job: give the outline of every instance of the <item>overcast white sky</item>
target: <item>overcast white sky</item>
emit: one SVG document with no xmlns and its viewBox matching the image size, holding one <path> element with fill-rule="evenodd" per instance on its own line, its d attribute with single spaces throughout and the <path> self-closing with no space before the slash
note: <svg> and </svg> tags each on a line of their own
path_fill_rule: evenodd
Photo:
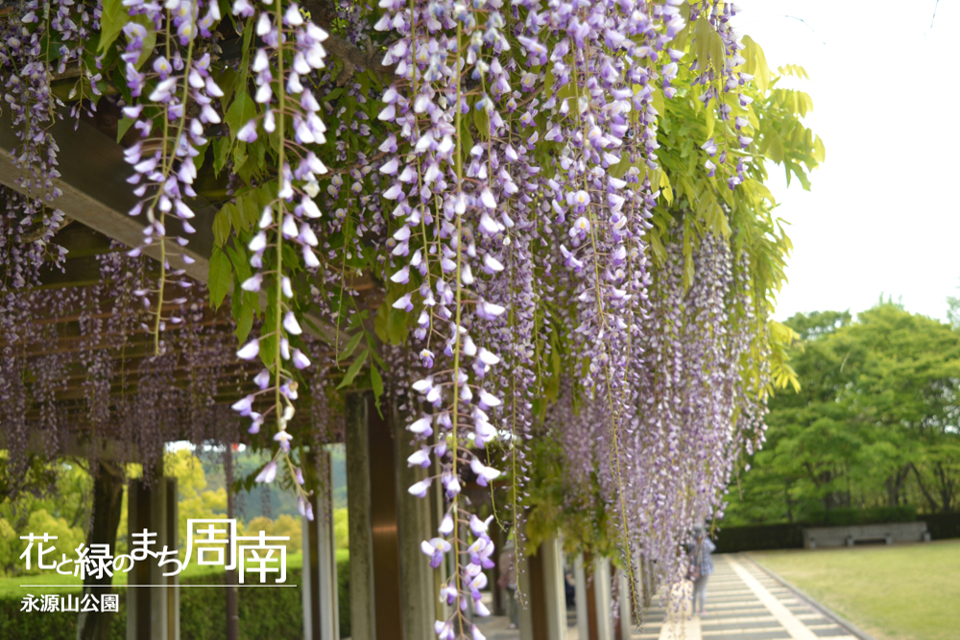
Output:
<svg viewBox="0 0 960 640">
<path fill-rule="evenodd" d="M 812 192 L 804 192 L 797 183 L 787 189 L 781 171 L 772 176 L 771 187 L 781 205 L 777 213 L 791 223 L 790 232 L 795 248 L 787 273 L 790 281 L 780 295 L 776 317 L 782 320 L 799 311 L 868 309 L 883 294 L 900 298 L 908 311 L 944 319 L 947 295 L 960 295 L 960 214 L 957 191 L 960 187 L 960 77 L 958 45 L 960 39 L 960 8 L 955 0 L 941 0 L 931 29 L 936 0 L 737 0 L 741 11 L 737 23 L 740 34 L 749 34 L 763 47 L 771 68 L 790 62 L 806 68 L 812 80 L 801 85 L 814 99 L 815 111 L 806 120 L 825 141 L 828 160 L 812 175 Z"/>
</svg>

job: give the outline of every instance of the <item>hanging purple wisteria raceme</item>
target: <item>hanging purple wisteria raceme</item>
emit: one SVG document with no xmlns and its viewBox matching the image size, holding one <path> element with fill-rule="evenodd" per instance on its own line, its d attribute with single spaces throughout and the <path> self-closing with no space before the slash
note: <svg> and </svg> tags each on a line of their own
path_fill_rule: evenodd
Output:
<svg viewBox="0 0 960 640">
<path fill-rule="evenodd" d="M 293 296 L 289 265 L 284 268 L 285 246 L 297 247 L 304 267 L 315 270 L 320 264 L 313 250 L 319 242 L 308 221 L 322 216 L 312 199 L 318 192 L 316 177 L 327 169 L 309 146 L 325 143 L 325 126 L 316 113 L 321 109 L 311 90 L 303 85 L 311 74 L 323 68 L 325 31 L 305 20 L 297 4 L 278 2 L 269 9 L 258 11 L 247 1 L 234 2 L 231 13 L 238 18 L 254 20 L 253 32 L 259 44 L 249 66 L 256 88 L 252 104 L 244 86 L 241 113 L 263 111 L 233 133 L 238 141 L 250 145 L 261 135 L 277 137 L 275 174 L 280 181 L 259 217 L 257 233 L 248 241 L 249 266 L 255 271 L 239 285 L 242 290 L 253 293 L 266 290 L 269 300 L 262 335 L 247 342 L 236 354 L 245 361 L 261 357 L 267 367 L 253 379 L 259 389 L 233 404 L 234 409 L 252 422 L 249 432 L 255 435 L 268 418 L 276 423 L 277 456 L 258 473 L 257 482 L 272 482 L 282 461 L 297 489 L 302 512 L 306 513 L 307 501 L 300 470 L 289 457 L 291 434 L 286 427 L 294 416 L 298 384 L 291 371 L 310 367 L 310 360 L 301 348 L 290 345 L 289 336 L 303 333 L 289 298 Z M 147 216 L 144 245 L 159 243 L 162 274 L 157 291 L 143 290 L 142 295 L 156 294 L 154 330 L 158 356 L 163 350 L 159 338 L 164 322 L 162 315 L 168 277 L 180 279 L 170 285 L 189 286 L 182 269 L 170 271 L 166 228 L 168 215 L 178 218 L 186 234 L 195 232 L 190 222 L 195 215 L 184 199 L 197 196 L 192 185 L 198 174 L 195 159 L 206 144 L 205 131 L 223 120 L 215 102 L 225 94 L 211 74 L 211 50 L 202 51 L 201 38 L 210 38 L 221 17 L 218 3 L 184 0 L 163 4 L 140 2 L 127 4 L 131 16 L 145 16 L 158 33 L 166 33 L 165 41 L 158 39 L 153 52 L 144 49 L 149 32 L 143 24 L 129 21 L 122 29 L 128 41 L 123 54 L 126 84 L 133 103 L 124 109 L 124 117 L 138 119 L 134 125 L 146 142 L 137 142 L 126 150 L 127 161 L 134 167 L 135 195 L 146 198 L 129 213 Z M 271 396 L 270 406 L 261 413 L 253 405 L 263 395 Z M 145 57 L 153 62 L 145 73 L 137 66 Z M 155 151 L 145 152 L 151 141 L 158 141 Z M 159 110 L 162 132 L 158 130 L 155 112 Z M 185 247 L 187 239 L 175 237 L 175 243 Z M 148 81 L 155 79 L 157 83 L 146 91 Z"/>
<path fill-rule="evenodd" d="M 582 547 L 612 550 L 627 570 L 646 557 L 665 580 L 674 580 L 687 529 L 722 513 L 722 493 L 741 447 L 762 443 L 763 402 L 768 384 L 769 302 L 783 275 L 780 260 L 789 246 L 770 219 L 771 203 L 761 190 L 768 130 L 796 120 L 771 94 L 762 52 L 731 29 L 734 5 L 718 2 L 381 0 L 378 6 L 330 5 L 324 0 L 219 3 L 206 0 L 106 0 L 102 3 L 35 2 L 19 21 L 8 21 L 0 54 L 9 98 L 22 132 L 19 161 L 24 178 L 3 222 L 4 309 L 23 314 L 44 260 L 62 258 L 53 245 L 64 215 L 49 207 L 57 196 L 56 144 L 47 131 L 65 100 L 79 120 L 113 107 L 123 116 L 116 137 L 124 147 L 145 238 L 124 260 L 104 261 L 112 282 L 123 282 L 124 310 L 136 300 L 144 311 L 105 324 L 84 315 L 85 397 L 92 408 L 109 396 L 114 364 L 92 345 L 107 330 L 122 350 L 130 334 L 146 331 L 154 345 L 139 382 L 150 407 L 160 403 L 182 344 L 198 344 L 196 285 L 185 274 L 198 205 L 215 204 L 209 297 L 217 307 L 229 292 L 241 371 L 256 368 L 230 403 L 253 437 L 272 437 L 276 453 L 255 478 L 262 483 L 286 477 L 309 513 L 298 455 L 316 437 L 294 439 L 289 427 L 308 388 L 325 416 L 327 386 L 311 375 L 318 359 L 341 387 L 371 388 L 381 401 L 400 403 L 415 450 L 407 464 L 429 470 L 409 491 L 412 495 L 443 494 L 446 506 L 436 536 L 421 542 L 429 564 L 446 567 L 439 593 L 450 613 L 435 625 L 440 639 L 482 635 L 466 614 L 488 615 L 480 596 L 495 555 L 490 529 L 507 521 L 518 538 L 530 506 L 522 487 L 548 483 L 531 459 L 539 443 L 556 443 L 578 486 L 569 504 L 590 504 L 605 513 L 604 547 L 583 532 Z M 463 497 L 466 483 L 487 487 L 512 482 L 508 509 L 497 522 Z M 56 424 L 55 380 L 64 363 L 45 356 L 32 389 L 46 424 Z M 1 389 L 16 414 L 28 411 L 22 383 L 6 378 Z M 36 43 L 48 27 L 65 43 L 54 58 Z M 26 351 L 6 342 L 4 360 L 23 369 Z M 209 379 L 194 383 L 198 395 L 214 397 L 216 385 Z M 97 52 L 81 45 L 91 29 L 102 34 Z M 101 294 L 87 292 L 74 303 L 96 307 Z M 822 151 L 807 130 L 809 162 Z M 143 271 L 147 255 L 159 260 L 159 271 Z M 92 412 L 94 428 L 109 418 Z"/>
<path fill-rule="evenodd" d="M 135 171 L 128 181 L 135 186 L 133 192 L 141 201 L 128 213 L 146 218 L 143 246 L 158 245 L 161 274 L 156 289 L 139 291 L 137 295 L 155 297 L 153 327 L 157 356 L 166 350 L 159 337 L 165 324 L 162 311 L 173 287 L 190 288 L 182 269 L 172 269 L 173 245 L 184 247 L 189 242 L 185 236 L 168 237 L 167 227 L 175 218 L 186 235 L 196 232 L 190 221 L 196 216 L 185 200 L 197 196 L 192 186 L 197 174 L 195 159 L 205 143 L 204 127 L 222 121 L 212 104 L 213 100 L 225 95 L 211 76 L 211 54 L 198 51 L 198 38 L 210 35 L 209 27 L 221 18 L 217 2 L 204 6 L 199 2 L 184 0 L 164 4 L 136 1 L 125 4 L 131 17 L 146 19 L 126 23 L 122 28 L 128 44 L 121 56 L 127 88 L 134 103 L 124 109 L 124 117 L 135 121 L 133 127 L 142 138 L 125 150 L 125 158 Z M 147 24 L 163 34 L 154 48 L 149 45 Z M 138 69 L 138 62 L 152 60 L 150 69 Z M 180 260 L 189 265 L 193 259 L 183 253 Z M 174 315 L 168 320 L 178 324 L 182 319 Z M 157 80 L 151 88 L 146 85 L 148 78 Z M 134 256 L 141 254 L 142 246 L 131 251 Z"/>
<path fill-rule="evenodd" d="M 11 485 L 16 493 L 30 449 L 54 458 L 75 446 L 103 439 L 114 444 L 113 459 L 143 464 L 148 481 L 155 477 L 151 471 L 161 460 L 165 442 L 186 438 L 198 444 L 213 436 L 224 420 L 209 410 L 218 395 L 233 393 L 234 338 L 216 327 L 218 320 L 206 309 L 206 291 L 198 285 L 178 308 L 184 320 L 178 328 L 166 330 L 164 336 L 183 342 L 184 350 L 149 359 L 153 346 L 149 330 L 141 325 L 150 315 L 135 292 L 156 279 L 156 274 L 145 271 L 145 258 L 130 258 L 120 246 L 96 256 L 98 279 L 93 285 L 4 290 L 6 306 L 2 319 L 3 374 L 0 378 L 0 420 L 4 426 L 4 441 L 9 451 Z M 96 466 L 105 449 L 88 445 L 90 463 Z"/>
<path fill-rule="evenodd" d="M 278 141 L 276 170 L 279 180 L 275 197 L 263 208 L 256 233 L 248 244 L 249 264 L 256 271 L 240 285 L 244 291 L 257 292 L 264 287 L 270 300 L 261 336 L 246 343 L 236 354 L 242 359 L 252 360 L 260 356 L 267 367 L 254 378 L 259 390 L 232 405 L 239 413 L 253 418 L 249 433 L 257 433 L 265 420 L 271 417 L 277 423 L 273 439 L 279 443 L 277 456 L 267 464 L 257 477 L 257 482 L 271 482 L 275 476 L 279 459 L 284 462 L 297 490 L 301 513 L 312 519 L 301 470 L 295 466 L 289 455 L 292 436 L 287 428 L 295 413 L 294 401 L 298 398 L 298 384 L 292 372 L 311 366 L 310 358 L 298 347 L 290 345 L 289 336 L 298 336 L 303 332 L 293 306 L 288 300 L 294 297 L 289 267 L 284 264 L 286 248 L 296 247 L 306 269 L 314 270 L 321 265 L 314 252 L 319 240 L 309 222 L 323 215 L 313 199 L 318 193 L 317 177 L 328 171 L 310 147 L 324 144 L 326 127 L 318 115 L 320 107 L 311 90 L 303 86 L 310 75 L 324 67 L 325 52 L 321 43 L 329 36 L 324 30 L 304 19 L 298 5 L 277 0 L 272 10 L 260 11 L 254 31 L 264 46 L 257 48 L 251 67 L 256 87 L 255 102 L 263 108 L 262 116 L 246 121 L 236 135 L 239 141 L 253 143 L 261 135 L 276 134 Z M 252 17 L 255 9 L 245 0 L 236 0 L 232 13 L 244 17 Z M 272 396 L 269 408 L 261 414 L 253 410 L 253 401 L 261 394 Z M 265 262 L 268 250 L 272 259 Z"/>
<path fill-rule="evenodd" d="M 420 289 L 411 289 L 393 303 L 395 308 L 416 312 L 423 365 L 436 371 L 413 385 L 423 396 L 426 411 L 408 429 L 425 444 L 409 463 L 427 466 L 431 452 L 438 460 L 439 473 L 411 487 L 411 493 L 425 496 L 432 477 L 442 481 L 449 511 L 437 538 L 423 544 L 435 567 L 448 552 L 455 568 L 443 588 L 448 604 L 457 604 L 450 619 L 436 623 L 440 638 L 452 637 L 465 625 L 466 585 L 490 562 L 486 525 L 462 506 L 457 466 L 470 462 L 482 484 L 500 475 L 468 452 L 498 438 L 487 413 L 503 402 L 488 390 L 487 376 L 512 349 L 490 339 L 497 331 L 489 327 L 508 307 L 484 298 L 504 270 L 504 245 L 543 224 L 546 243 L 574 275 L 567 283 L 577 304 L 566 322 L 572 334 L 577 359 L 588 362 L 582 384 L 588 402 L 601 404 L 599 435 L 611 453 L 606 475 L 615 485 L 605 496 L 621 522 L 627 566 L 632 566 L 625 486 L 629 451 L 623 447 L 636 434 L 632 352 L 641 336 L 646 280 L 645 232 L 655 201 L 648 174 L 656 168 L 656 119 L 651 82 L 661 72 L 665 94 L 683 53 L 665 48 L 685 24 L 676 5 L 640 7 L 611 3 L 515 3 L 511 34 L 521 50 L 512 52 L 500 3 L 405 3 L 384 1 L 380 5 L 388 10 L 375 27 L 406 35 L 389 49 L 384 63 L 397 65 L 398 81 L 386 91 L 380 121 L 395 123 L 401 132 L 379 146 L 389 157 L 379 170 L 394 178 L 383 197 L 397 203 L 392 214 L 402 224 L 395 233 L 393 282 L 404 285 L 418 272 Z M 543 167 L 533 159 L 542 124 L 545 140 L 557 151 Z M 464 116 L 472 117 L 479 138 L 471 145 L 465 144 Z M 473 557 L 464 567 L 458 560 L 462 546 L 468 545 Z M 477 589 L 470 589 L 476 613 L 485 614 Z M 459 533 L 471 523 L 473 541 Z M 472 371 L 464 366 L 465 357 L 473 358 Z M 513 362 L 522 378 L 522 358 Z M 629 167 L 615 176 L 612 167 Z M 440 436 L 427 445 L 436 427 Z M 722 471 L 714 482 L 726 483 Z"/>
<path fill-rule="evenodd" d="M 758 436 L 755 416 L 762 413 L 763 395 L 740 376 L 755 327 L 754 323 L 734 321 L 730 309 L 737 305 L 754 306 L 743 283 L 743 264 L 735 269 L 731 252 L 723 240 L 710 236 L 704 238 L 694 259 L 698 276 L 691 288 L 684 290 L 682 251 L 678 242 L 667 247 L 671 260 L 657 272 L 649 289 L 641 333 L 633 351 L 629 379 L 639 405 L 631 417 L 632 424 L 620 445 L 624 475 L 631 479 L 621 487 L 614 485 L 613 463 L 603 433 L 607 407 L 593 400 L 579 410 L 555 416 L 560 439 L 564 442 L 564 464 L 570 475 L 564 482 L 568 507 L 614 498 L 622 493 L 628 509 L 628 526 L 643 557 L 665 565 L 659 569 L 666 576 L 678 576 L 684 565 L 681 553 L 690 525 L 722 517 L 721 497 L 745 438 Z M 600 486 L 595 488 L 590 476 L 599 468 Z"/>
</svg>

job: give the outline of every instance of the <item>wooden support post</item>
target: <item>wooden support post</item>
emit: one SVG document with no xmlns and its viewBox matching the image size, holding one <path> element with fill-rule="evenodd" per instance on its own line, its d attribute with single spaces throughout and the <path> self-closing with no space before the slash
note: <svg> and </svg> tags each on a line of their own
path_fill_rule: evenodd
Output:
<svg viewBox="0 0 960 640">
<path fill-rule="evenodd" d="M 239 636 L 238 589 L 238 575 L 236 569 L 229 569 L 225 571 L 226 629 L 226 640 L 238 640 Z M 227 518 L 232 520 L 235 516 L 235 498 L 232 486 L 234 478 L 233 465 L 233 447 L 232 443 L 226 443 L 223 460 L 227 500 Z M 225 558 L 227 566 L 234 565 L 235 561 L 232 545 L 228 545 Z"/>
<path fill-rule="evenodd" d="M 332 495 L 333 474 L 329 451 L 310 451 L 305 467 L 307 471 L 318 468 L 322 476 L 317 479 L 315 493 L 311 498 L 315 516 L 313 522 L 303 517 L 303 557 L 302 592 L 304 624 L 303 629 L 304 640 L 339 640 L 337 574 L 335 551 Z"/>
<path fill-rule="evenodd" d="M 355 393 L 347 396 L 345 433 L 349 531 L 351 636 L 353 640 L 377 640 L 375 610 L 373 544 L 372 540 L 370 468 L 367 422 L 368 403 L 366 394 Z"/>
<path fill-rule="evenodd" d="M 446 504 L 442 482 L 433 482 L 430 487 L 426 498 L 429 502 L 428 507 L 430 511 L 430 523 L 431 531 L 437 531 L 441 523 L 446 510 Z M 452 554 L 448 554 L 438 568 L 433 570 L 433 581 L 438 590 L 446 581 L 451 574 L 453 566 Z M 439 598 L 437 593 L 433 599 L 435 607 L 434 616 L 436 620 L 447 620 L 453 612 L 452 606 L 447 604 L 445 599 Z M 441 473 L 441 465 L 435 457 L 429 471 L 436 477 Z"/>
<path fill-rule="evenodd" d="M 100 461 L 99 470 L 94 480 L 93 497 L 93 523 L 87 539 L 87 545 L 102 544 L 108 545 L 111 553 L 116 554 L 116 545 L 117 531 L 122 510 L 123 480 L 119 469 L 107 461 Z M 77 640 L 107 640 L 110 636 L 112 612 L 80 612 L 77 624 Z M 103 572 L 98 579 L 88 573 L 84 581 L 84 595 L 91 594 L 99 600 L 104 594 L 113 592 L 109 587 L 112 577 Z"/>
<path fill-rule="evenodd" d="M 420 551 L 420 542 L 430 536 L 437 523 L 433 522 L 430 501 L 417 499 L 408 494 L 407 487 L 423 477 L 423 469 L 408 469 L 404 463 L 410 452 L 409 439 L 398 416 L 390 408 L 385 397 L 381 398 L 383 415 L 375 407 L 372 394 L 349 395 L 347 402 L 346 446 L 351 567 L 351 632 L 353 640 L 414 640 L 431 636 L 436 613 L 431 603 L 436 601 L 434 572 L 430 570 Z"/>
<path fill-rule="evenodd" d="M 405 461 L 416 450 L 411 444 L 411 437 L 398 413 L 395 409 L 391 414 L 397 453 L 397 491 L 400 562 L 400 574 L 403 627 L 403 637 L 412 639 L 429 638 L 434 636 L 435 608 L 433 604 L 437 597 L 434 574 L 420 548 L 421 541 L 437 535 L 431 524 L 430 498 L 418 498 L 409 494 L 407 488 L 427 476 L 427 470 L 417 467 L 410 468 Z"/>
<path fill-rule="evenodd" d="M 135 563 L 132 571 L 127 574 L 129 588 L 127 596 L 127 640 L 179 640 L 179 581 L 177 576 L 164 577 L 162 573 L 169 572 L 176 566 L 171 563 L 160 568 L 158 559 L 148 557 Z M 174 550 L 178 549 L 177 484 L 176 478 L 164 478 L 160 472 L 149 487 L 143 480 L 131 480 L 128 489 L 128 528 L 131 554 L 137 549 L 135 534 L 152 533 L 150 551 Z M 138 588 L 134 585 L 152 585 L 147 587 Z"/>
<path fill-rule="evenodd" d="M 375 407 L 372 394 L 366 394 L 365 399 L 369 442 L 370 500 L 375 591 L 376 635 L 377 640 L 403 640 L 404 632 L 401 597 L 400 545 L 398 519 L 398 505 L 397 452 L 385 396 L 381 399 L 383 415 Z"/>
</svg>

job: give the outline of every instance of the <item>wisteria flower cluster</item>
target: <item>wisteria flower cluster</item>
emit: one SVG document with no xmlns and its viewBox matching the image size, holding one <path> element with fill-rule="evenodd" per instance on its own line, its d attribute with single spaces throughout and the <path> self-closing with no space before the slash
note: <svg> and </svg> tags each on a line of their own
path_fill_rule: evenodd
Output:
<svg viewBox="0 0 960 640">
<path fill-rule="evenodd" d="M 124 108 L 124 117 L 136 120 L 133 125 L 142 139 L 125 150 L 125 158 L 135 172 L 128 180 L 134 187 L 134 194 L 143 199 L 128 213 L 146 218 L 143 246 L 132 249 L 132 255 L 138 255 L 144 246 L 156 244 L 159 248 L 161 275 L 156 290 L 142 290 L 137 293 L 144 297 L 156 295 L 153 328 L 158 355 L 164 350 L 159 338 L 165 322 L 161 313 L 168 294 L 167 286 L 190 287 L 190 282 L 183 278 L 184 269 L 172 269 L 170 260 L 173 246 L 185 247 L 188 241 L 184 236 L 167 236 L 168 220 L 176 219 L 186 235 L 196 232 L 190 221 L 196 216 L 185 200 L 197 195 L 192 185 L 197 175 L 196 158 L 205 143 L 204 127 L 221 122 L 221 117 L 213 105 L 215 99 L 225 95 L 211 76 L 211 54 L 198 51 L 199 25 L 220 19 L 219 7 L 215 1 L 205 7 L 197 0 L 170 1 L 163 5 L 139 1 L 128 3 L 131 16 L 144 16 L 158 32 L 170 34 L 166 42 L 160 42 L 154 51 L 144 51 L 148 30 L 140 22 L 129 22 L 122 28 L 128 44 L 121 55 L 127 87 L 136 102 Z M 140 63 L 151 59 L 149 70 L 141 71 Z M 185 252 L 180 258 L 188 265 L 192 260 Z M 174 315 L 168 320 L 177 324 L 182 320 Z M 200 11 L 205 8 L 206 15 L 201 18 Z"/>
<path fill-rule="evenodd" d="M 321 43 L 329 36 L 324 30 L 305 20 L 297 4 L 277 1 L 273 11 L 260 11 L 255 32 L 265 45 L 257 49 L 251 68 L 256 86 L 255 102 L 263 108 L 262 114 L 246 122 L 236 135 L 244 143 L 254 143 L 260 135 L 277 134 L 279 145 L 277 161 L 278 189 L 275 199 L 264 208 L 255 234 L 248 244 L 249 262 L 256 272 L 240 285 L 244 291 L 259 292 L 268 279 L 268 310 L 263 332 L 236 352 L 240 359 L 253 360 L 259 356 L 268 366 L 254 378 L 259 390 L 234 404 L 232 408 L 253 421 L 249 433 L 257 433 L 267 417 L 273 414 L 278 427 L 273 439 L 279 443 L 278 455 L 284 458 L 296 483 L 301 513 L 312 518 L 313 513 L 303 486 L 303 475 L 289 458 L 291 435 L 287 428 L 295 413 L 294 401 L 298 398 L 298 383 L 294 378 L 288 363 L 300 370 L 310 366 L 311 360 L 299 347 L 291 347 L 289 336 L 299 336 L 303 331 L 290 301 L 294 294 L 288 268 L 284 264 L 284 244 L 298 247 L 306 268 L 312 270 L 321 266 L 314 251 L 319 241 L 309 222 L 323 215 L 313 199 L 319 192 L 317 177 L 328 171 L 311 147 L 325 143 L 326 127 L 318 114 L 320 107 L 310 88 L 304 86 L 311 74 L 323 68 L 325 52 Z M 276 476 L 277 458 L 267 464 L 256 478 L 257 482 L 272 482 Z M 245 0 L 239 0 L 233 4 L 233 14 L 251 18 L 255 9 Z M 271 405 L 262 413 L 254 410 L 253 404 L 258 395 L 273 395 Z M 264 264 L 268 249 L 273 260 Z"/>
<path fill-rule="evenodd" d="M 656 132 L 651 85 L 659 53 L 683 25 L 674 2 L 646 13 L 625 9 L 614 3 L 540 5 L 534 2 L 517 4 L 512 35 L 523 49 L 514 53 L 502 29 L 508 22 L 495 2 L 477 6 L 381 2 L 388 11 L 375 27 L 410 33 L 388 50 L 385 63 L 396 63 L 401 82 L 386 91 L 380 120 L 397 124 L 402 138 L 390 136 L 379 148 L 390 156 L 379 170 L 395 178 L 383 197 L 397 203 L 392 215 L 401 222 L 391 255 L 408 259 L 390 278 L 403 286 L 419 273 L 420 287 L 396 299 L 393 307 L 409 311 L 420 308 L 415 335 L 426 343 L 420 358 L 431 369 L 437 356 L 431 342 L 440 341 L 447 368 L 413 384 L 436 417 L 421 417 L 408 427 L 419 441 L 433 436 L 434 418 L 441 434 L 434 445 L 425 445 L 410 463 L 426 463 L 430 450 L 438 459 L 439 476 L 453 512 L 460 514 L 458 466 L 461 447 L 484 446 L 499 436 L 486 412 L 503 402 L 483 385 L 488 368 L 501 362 L 500 348 L 477 343 L 486 322 L 495 322 L 506 308 L 480 296 L 504 270 L 503 250 L 512 243 L 512 231 L 539 230 L 524 221 L 540 218 L 565 227 L 565 238 L 556 238 L 556 226 L 544 230 L 545 237 L 573 273 L 578 350 L 590 363 L 584 387 L 610 404 L 608 434 L 616 447 L 630 404 L 627 391 L 631 339 L 639 330 L 635 316 L 646 286 L 643 236 L 654 201 L 651 184 L 638 176 L 656 167 Z M 544 139 L 558 148 L 547 169 L 531 158 L 539 138 L 538 118 L 544 122 Z M 463 116 L 472 113 L 481 142 L 464 149 Z M 462 582 L 456 538 L 449 549 L 457 569 L 448 580 Z M 461 367 L 463 355 L 475 357 L 472 375 Z M 461 417 L 475 428 L 465 439 L 459 432 Z M 430 478 L 410 488 L 415 495 L 425 495 Z M 615 176 L 609 169 L 625 164 L 630 169 Z M 461 314 L 464 299 L 473 311 L 472 317 Z M 552 51 L 541 41 L 556 38 Z M 542 102 L 533 91 L 543 86 Z M 443 624 L 453 625 L 459 612 Z M 530 70 L 519 73 L 520 61 Z"/>
<path fill-rule="evenodd" d="M 514 176 L 531 147 L 521 141 L 508 146 L 493 142 L 494 136 L 510 134 L 491 99 L 480 91 L 467 89 L 471 81 L 496 81 L 505 74 L 495 57 L 510 46 L 503 28 L 506 23 L 497 4 L 467 6 L 457 3 L 404 3 L 385 0 L 380 5 L 387 10 L 375 28 L 397 30 L 406 36 L 389 48 L 384 63 L 397 65 L 398 82 L 386 90 L 379 120 L 396 125 L 400 134 L 391 134 L 379 147 L 388 157 L 379 170 L 393 180 L 382 196 L 395 204 L 391 216 L 400 224 L 392 234 L 395 269 L 389 279 L 408 290 L 391 304 L 394 309 L 410 312 L 419 307 L 414 334 L 423 346 L 418 352 L 423 366 L 432 372 L 411 386 L 420 396 L 424 413 L 407 427 L 421 447 L 407 463 L 429 468 L 433 456 L 436 471 L 410 488 L 410 494 L 424 497 L 432 481 L 439 480 L 448 506 L 436 538 L 422 544 L 434 567 L 448 554 L 453 566 L 441 588 L 441 598 L 453 607 L 450 617 L 435 624 L 439 638 L 452 638 L 468 625 L 474 638 L 484 636 L 463 617 L 469 607 L 477 616 L 489 615 L 479 596 L 486 579 L 483 570 L 492 566 L 493 543 L 487 534 L 488 523 L 469 511 L 461 495 L 462 469 L 468 466 L 482 486 L 498 478 L 502 472 L 483 463 L 471 449 L 483 448 L 500 437 L 491 415 L 504 400 L 492 391 L 491 374 L 501 362 L 498 346 L 483 340 L 486 326 L 499 321 L 507 307 L 484 297 L 482 281 L 503 273 L 504 232 L 514 225 L 509 199 L 522 191 Z M 471 106 L 487 117 L 488 128 L 479 133 L 490 142 L 464 145 L 464 115 L 471 113 Z M 460 561 L 465 551 L 471 561 Z"/>
</svg>

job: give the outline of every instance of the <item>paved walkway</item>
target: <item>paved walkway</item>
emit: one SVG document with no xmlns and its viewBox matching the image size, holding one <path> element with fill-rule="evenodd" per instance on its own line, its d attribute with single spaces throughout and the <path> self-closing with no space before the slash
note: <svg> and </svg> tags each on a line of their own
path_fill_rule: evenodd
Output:
<svg viewBox="0 0 960 640">
<path fill-rule="evenodd" d="M 488 640 L 520 640 L 520 630 L 509 628 L 510 622 L 509 618 L 502 616 L 491 616 L 485 619 L 477 619 L 477 625 Z M 575 609 L 568 607 L 567 616 L 567 626 L 565 640 L 578 640 Z M 492 610 L 493 606 L 492 596 L 487 592 L 483 592 L 484 603 Z"/>
<path fill-rule="evenodd" d="M 689 584 L 687 590 L 684 615 L 670 606 L 665 610 L 655 597 L 654 604 L 645 614 L 642 631 L 635 627 L 632 634 L 633 640 L 813 640 L 820 638 L 835 640 L 860 640 L 800 598 L 747 559 L 732 555 L 714 555 L 715 572 L 708 581 L 705 616 L 689 616 Z M 509 622 L 506 618 L 492 617 L 480 623 L 481 629 L 489 640 L 519 640 L 519 631 L 506 628 Z M 578 640 L 575 618 L 570 611 L 566 640 Z"/>
<path fill-rule="evenodd" d="M 633 635 L 638 640 L 813 640 L 827 638 L 833 640 L 859 640 L 854 635 L 825 616 L 748 560 L 729 555 L 714 556 L 715 572 L 708 581 L 705 616 L 689 618 L 689 603 L 683 616 L 668 605 L 667 611 L 659 606 L 648 611 L 642 633 Z"/>
</svg>

